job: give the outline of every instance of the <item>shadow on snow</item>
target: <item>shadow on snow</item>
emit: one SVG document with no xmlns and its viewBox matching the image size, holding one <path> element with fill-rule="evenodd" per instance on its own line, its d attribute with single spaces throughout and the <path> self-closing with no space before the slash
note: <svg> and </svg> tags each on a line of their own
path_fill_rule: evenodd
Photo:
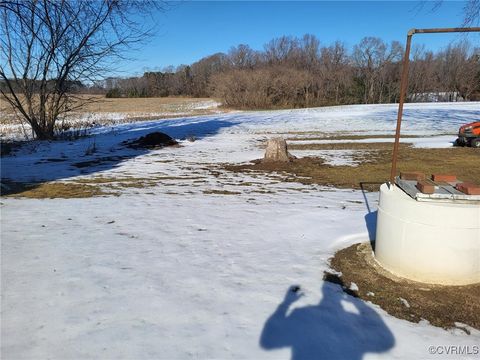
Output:
<svg viewBox="0 0 480 360">
<path fill-rule="evenodd" d="M 347 359 L 351 360 L 360 359 L 367 353 L 383 353 L 394 347 L 395 341 L 392 333 L 378 314 L 361 300 L 346 294 L 338 285 L 325 281 L 322 287 L 322 299 L 318 305 L 299 307 L 289 311 L 291 307 L 302 295 L 297 286 L 292 286 L 287 292 L 284 299 L 265 323 L 260 340 L 261 347 L 268 350 L 287 347 L 291 348 L 292 360 L 315 359 Z"/>
<path fill-rule="evenodd" d="M 72 141 L 35 141 L 28 143 L 11 156 L 2 157 L 0 164 L 1 168 L 1 179 L 3 184 L 10 182 L 22 182 L 36 184 L 50 181 L 61 180 L 81 175 L 86 175 L 115 168 L 123 162 L 135 157 L 149 153 L 151 149 L 131 149 L 122 144 L 123 142 L 133 140 L 152 132 L 158 131 L 163 132 L 176 139 L 184 139 L 190 136 L 200 139 L 217 134 L 220 130 L 234 126 L 239 123 L 233 117 L 228 121 L 217 118 L 208 117 L 153 121 L 120 125 L 110 129 L 107 127 L 94 130 L 90 136 Z"/>
</svg>

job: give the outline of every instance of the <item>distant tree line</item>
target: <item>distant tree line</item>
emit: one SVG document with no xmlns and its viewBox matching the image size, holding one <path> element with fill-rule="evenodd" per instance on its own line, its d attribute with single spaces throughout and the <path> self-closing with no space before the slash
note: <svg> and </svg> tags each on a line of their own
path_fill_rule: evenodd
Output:
<svg viewBox="0 0 480 360">
<path fill-rule="evenodd" d="M 350 51 L 344 43 L 336 42 L 329 46 L 321 46 L 319 40 L 313 35 L 305 35 L 300 38 L 284 36 L 272 40 L 265 45 L 263 51 L 255 51 L 247 45 L 232 47 L 228 53 L 216 53 L 190 65 L 182 65 L 176 68 L 170 67 L 161 71 L 144 73 L 142 77 L 110 78 L 104 82 L 108 97 L 155 97 L 173 96 L 216 97 L 221 99 L 225 105 L 237 108 L 290 108 L 328 105 L 389 103 L 398 101 L 401 66 L 404 46 L 395 40 L 389 44 L 377 37 L 366 37 Z M 465 41 L 460 43 L 448 45 L 445 49 L 437 52 L 427 51 L 424 46 L 416 46 L 413 50 L 410 70 L 409 101 L 430 101 L 434 98 L 448 100 L 458 98 L 469 100 L 478 98 L 480 90 L 480 49 Z"/>
<path fill-rule="evenodd" d="M 307 34 L 300 38 L 285 36 L 273 39 L 264 45 L 263 51 L 257 51 L 244 44 L 233 47 L 226 53 L 217 53 L 206 57 L 190 65 L 171 66 L 159 71 L 146 72 L 141 76 L 124 78 L 112 77 L 86 85 L 78 81 L 68 81 L 63 84 L 70 93 L 104 94 L 108 97 L 157 97 L 180 96 L 219 98 L 226 106 L 242 109 L 295 108 L 330 105 L 389 103 L 398 102 L 403 51 L 403 45 L 395 40 L 388 44 L 378 37 L 366 37 L 349 50 L 344 43 L 338 41 L 328 46 L 321 46 L 316 36 Z M 408 101 L 431 101 L 480 100 L 480 47 L 475 47 L 466 41 L 452 44 L 437 52 L 428 51 L 423 44 L 412 48 L 409 78 Z M 9 92 L 5 82 L 0 80 L 0 91 Z M 30 87 L 33 92 L 41 83 L 32 80 Z M 55 84 L 54 79 L 46 82 L 47 87 Z"/>
</svg>

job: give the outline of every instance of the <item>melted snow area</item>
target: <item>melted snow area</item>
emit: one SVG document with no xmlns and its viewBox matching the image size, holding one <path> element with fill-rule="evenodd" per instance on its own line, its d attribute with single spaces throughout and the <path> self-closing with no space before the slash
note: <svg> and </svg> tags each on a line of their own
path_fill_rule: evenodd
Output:
<svg viewBox="0 0 480 360">
<path fill-rule="evenodd" d="M 2 358 L 59 359 L 171 359 L 175 358 L 302 359 L 442 358 L 429 350 L 431 346 L 468 346 L 471 351 L 480 343 L 480 331 L 471 328 L 471 336 L 460 330 L 446 331 L 423 322 L 416 324 L 394 318 L 375 305 L 345 295 L 338 286 L 322 281 L 323 270 L 328 269 L 328 260 L 336 250 L 369 239 L 365 218 L 369 211 L 375 211 L 378 194 L 328 188 L 282 181 L 282 174 L 261 175 L 228 173 L 220 168 L 220 164 L 245 162 L 262 156 L 261 142 L 272 136 L 304 132 L 305 142 L 313 132 L 370 135 L 393 133 L 396 117 L 396 105 L 371 105 L 285 111 L 240 113 L 126 124 L 92 130 L 92 136 L 72 142 L 32 143 L 1 162 L 2 177 L 17 181 L 55 180 L 64 182 L 103 178 L 139 178 L 150 183 L 144 187 L 121 188 L 119 195 L 81 199 L 1 199 L 2 269 Z M 403 134 L 436 136 L 406 139 L 417 146 L 438 147 L 450 146 L 460 125 L 480 118 L 480 103 L 406 105 Z M 149 151 L 133 150 L 120 146 L 122 141 L 136 138 L 152 131 L 163 131 L 178 139 L 195 136 L 196 142 L 182 141 L 180 147 Z M 292 151 L 296 156 L 321 156 L 330 163 L 352 165 L 352 151 Z M 301 286 L 297 292 L 286 292 L 293 285 Z M 74 165 L 94 161 L 90 167 Z M 93 145 L 96 151 L 86 156 Z"/>
</svg>

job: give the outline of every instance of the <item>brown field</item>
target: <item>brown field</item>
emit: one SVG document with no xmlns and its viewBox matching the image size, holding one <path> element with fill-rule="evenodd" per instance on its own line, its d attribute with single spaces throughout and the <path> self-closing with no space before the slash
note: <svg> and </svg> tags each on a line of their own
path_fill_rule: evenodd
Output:
<svg viewBox="0 0 480 360">
<path fill-rule="evenodd" d="M 162 97 L 150 98 L 106 98 L 102 95 L 95 95 L 93 103 L 86 104 L 84 108 L 82 108 L 81 112 L 93 112 L 97 113 L 114 112 L 137 113 L 174 111 L 175 110 L 183 110 L 187 109 L 191 106 L 206 101 L 215 101 L 215 99 L 205 98 Z"/>
<path fill-rule="evenodd" d="M 88 114 L 99 114 L 95 120 L 98 123 L 102 123 L 102 114 L 105 114 L 105 123 L 111 124 L 108 114 L 120 114 L 124 121 L 138 121 L 181 116 L 187 116 L 206 115 L 221 112 L 227 112 L 227 109 L 214 106 L 216 99 L 204 98 L 169 97 L 159 98 L 106 98 L 102 95 L 79 95 L 78 103 L 89 100 L 82 108 L 69 113 L 69 117 L 73 118 Z M 14 124 L 18 122 L 10 105 L 2 98 L 0 98 L 0 124 Z"/>
<path fill-rule="evenodd" d="M 80 101 L 91 100 L 91 102 L 86 104 L 79 112 L 156 112 L 163 111 L 177 107 L 185 107 L 192 104 L 208 101 L 217 101 L 216 99 L 208 98 L 165 97 L 143 98 L 107 98 L 103 95 L 79 95 Z M 0 98 L 0 110 L 4 111 L 8 113 L 13 113 L 9 105 L 4 98 Z"/>
</svg>

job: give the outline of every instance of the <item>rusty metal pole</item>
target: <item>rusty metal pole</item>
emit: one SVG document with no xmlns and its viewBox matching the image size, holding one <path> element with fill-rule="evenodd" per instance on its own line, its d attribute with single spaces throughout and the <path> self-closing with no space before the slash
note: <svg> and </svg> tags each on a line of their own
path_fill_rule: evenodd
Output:
<svg viewBox="0 0 480 360">
<path fill-rule="evenodd" d="M 393 187 L 395 183 L 396 170 L 396 166 L 398 155 L 399 144 L 400 136 L 401 124 L 403 113 L 403 107 L 406 95 L 408 83 L 408 77 L 409 61 L 411 42 L 412 37 L 415 31 L 414 28 L 408 32 L 403 64 L 402 74 L 401 78 L 400 95 L 398 111 L 394 146 L 393 151 L 392 165 L 390 179 L 390 183 Z"/>
<path fill-rule="evenodd" d="M 412 36 L 417 33 L 442 33 L 465 32 L 480 32 L 480 27 L 474 27 L 470 28 L 444 28 L 422 29 L 410 29 L 407 34 L 407 39 L 403 63 L 400 91 L 399 105 L 398 109 L 395 139 L 393 151 L 391 172 L 390 177 L 390 185 L 395 186 L 395 178 L 397 170 L 397 163 L 399 147 L 400 134 L 403 111 L 403 107 L 407 93 L 408 83 L 408 79 L 409 59 Z"/>
</svg>

